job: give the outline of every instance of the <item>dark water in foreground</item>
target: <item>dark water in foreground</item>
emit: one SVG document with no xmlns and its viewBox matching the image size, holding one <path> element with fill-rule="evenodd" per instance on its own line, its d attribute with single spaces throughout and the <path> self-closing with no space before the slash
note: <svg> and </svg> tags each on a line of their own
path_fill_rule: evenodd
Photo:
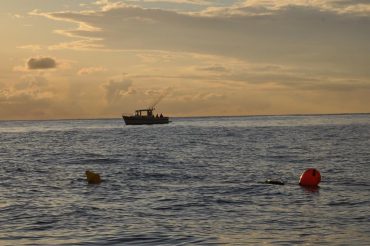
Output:
<svg viewBox="0 0 370 246">
<path fill-rule="evenodd" d="M 345 115 L 341 116 L 299 116 L 200 118 L 174 119 L 171 124 L 159 126 L 125 126 L 121 120 L 29 121 L 0 121 L 0 245 L 232 245 L 264 244 L 281 245 L 299 244 L 314 245 L 370 245 L 370 115 Z M 297 185 L 300 174 L 308 167 L 317 167 L 322 175 L 322 182 L 317 190 L 306 189 Z M 99 185 L 86 185 L 84 173 L 87 168 L 101 173 L 105 182 Z M 266 178 L 277 179 L 287 182 L 284 186 L 262 184 Z"/>
</svg>

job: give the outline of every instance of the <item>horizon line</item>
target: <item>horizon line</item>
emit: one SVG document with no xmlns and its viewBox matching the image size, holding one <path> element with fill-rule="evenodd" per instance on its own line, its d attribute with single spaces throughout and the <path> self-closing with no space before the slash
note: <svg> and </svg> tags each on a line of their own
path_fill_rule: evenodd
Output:
<svg viewBox="0 0 370 246">
<path fill-rule="evenodd" d="M 285 116 L 326 116 L 324 115 L 330 116 L 351 115 L 369 115 L 370 113 L 370 112 L 364 112 L 360 113 L 304 113 L 282 114 L 264 114 L 242 115 L 219 115 L 197 116 L 170 116 L 170 118 L 213 118 L 217 117 L 224 118 L 230 117 L 228 118 L 237 117 L 264 117 Z M 61 118 L 39 119 L 0 119 L 0 122 L 9 121 L 53 121 L 82 120 L 108 120 L 119 119 L 122 117 L 102 117 L 100 118 Z"/>
</svg>

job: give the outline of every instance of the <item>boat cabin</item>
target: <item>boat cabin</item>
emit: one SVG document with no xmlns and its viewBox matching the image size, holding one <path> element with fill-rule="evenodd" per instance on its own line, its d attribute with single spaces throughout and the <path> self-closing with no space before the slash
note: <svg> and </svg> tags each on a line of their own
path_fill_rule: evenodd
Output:
<svg viewBox="0 0 370 246">
<path fill-rule="evenodd" d="M 154 116 L 153 115 L 153 110 L 152 108 L 150 109 L 145 109 L 135 110 L 135 116 L 150 117 Z"/>
</svg>

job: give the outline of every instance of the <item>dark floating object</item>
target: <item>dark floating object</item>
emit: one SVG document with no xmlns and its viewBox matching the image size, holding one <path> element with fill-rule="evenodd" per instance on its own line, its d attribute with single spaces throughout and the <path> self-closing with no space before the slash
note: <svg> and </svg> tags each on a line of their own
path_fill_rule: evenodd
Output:
<svg viewBox="0 0 370 246">
<path fill-rule="evenodd" d="M 283 185 L 286 184 L 282 181 L 276 180 L 272 180 L 269 179 L 265 180 L 265 183 L 270 184 L 279 185 Z"/>
<path fill-rule="evenodd" d="M 91 184 L 99 184 L 101 183 L 101 179 L 99 174 L 97 173 L 95 173 L 91 171 L 87 170 L 85 173 L 87 180 L 88 183 Z"/>
<path fill-rule="evenodd" d="M 167 124 L 171 121 L 169 121 L 169 117 L 163 116 L 161 113 L 159 117 L 158 114 L 154 115 L 153 110 L 154 112 L 154 107 L 151 108 L 143 109 L 136 110 L 134 115 L 130 116 L 126 115 L 122 115 L 123 120 L 124 120 L 126 125 L 144 125 L 163 124 Z"/>
<path fill-rule="evenodd" d="M 146 125 L 163 124 L 167 124 L 170 122 L 169 117 L 163 116 L 162 113 L 160 115 L 156 114 L 156 115 L 152 112 L 155 110 L 155 106 L 169 93 L 169 89 L 166 89 L 153 104 L 148 107 L 144 109 L 140 109 L 136 110 L 134 115 L 127 115 L 123 114 L 122 117 L 126 125 Z"/>
<path fill-rule="evenodd" d="M 305 171 L 304 171 L 300 177 L 300 179 L 299 184 L 302 186 L 306 186 L 317 187 L 321 180 L 321 175 L 319 171 L 316 169 L 314 168 L 310 168 Z"/>
</svg>

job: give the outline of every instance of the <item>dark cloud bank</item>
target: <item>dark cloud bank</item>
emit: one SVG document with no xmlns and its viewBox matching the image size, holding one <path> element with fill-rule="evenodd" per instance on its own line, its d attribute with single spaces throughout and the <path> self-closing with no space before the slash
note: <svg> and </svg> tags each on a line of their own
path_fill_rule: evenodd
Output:
<svg viewBox="0 0 370 246">
<path fill-rule="evenodd" d="M 48 69 L 56 68 L 57 67 L 57 63 L 55 60 L 55 59 L 48 57 L 40 57 L 36 58 L 30 58 L 27 62 L 27 68 L 31 70 Z"/>
</svg>

